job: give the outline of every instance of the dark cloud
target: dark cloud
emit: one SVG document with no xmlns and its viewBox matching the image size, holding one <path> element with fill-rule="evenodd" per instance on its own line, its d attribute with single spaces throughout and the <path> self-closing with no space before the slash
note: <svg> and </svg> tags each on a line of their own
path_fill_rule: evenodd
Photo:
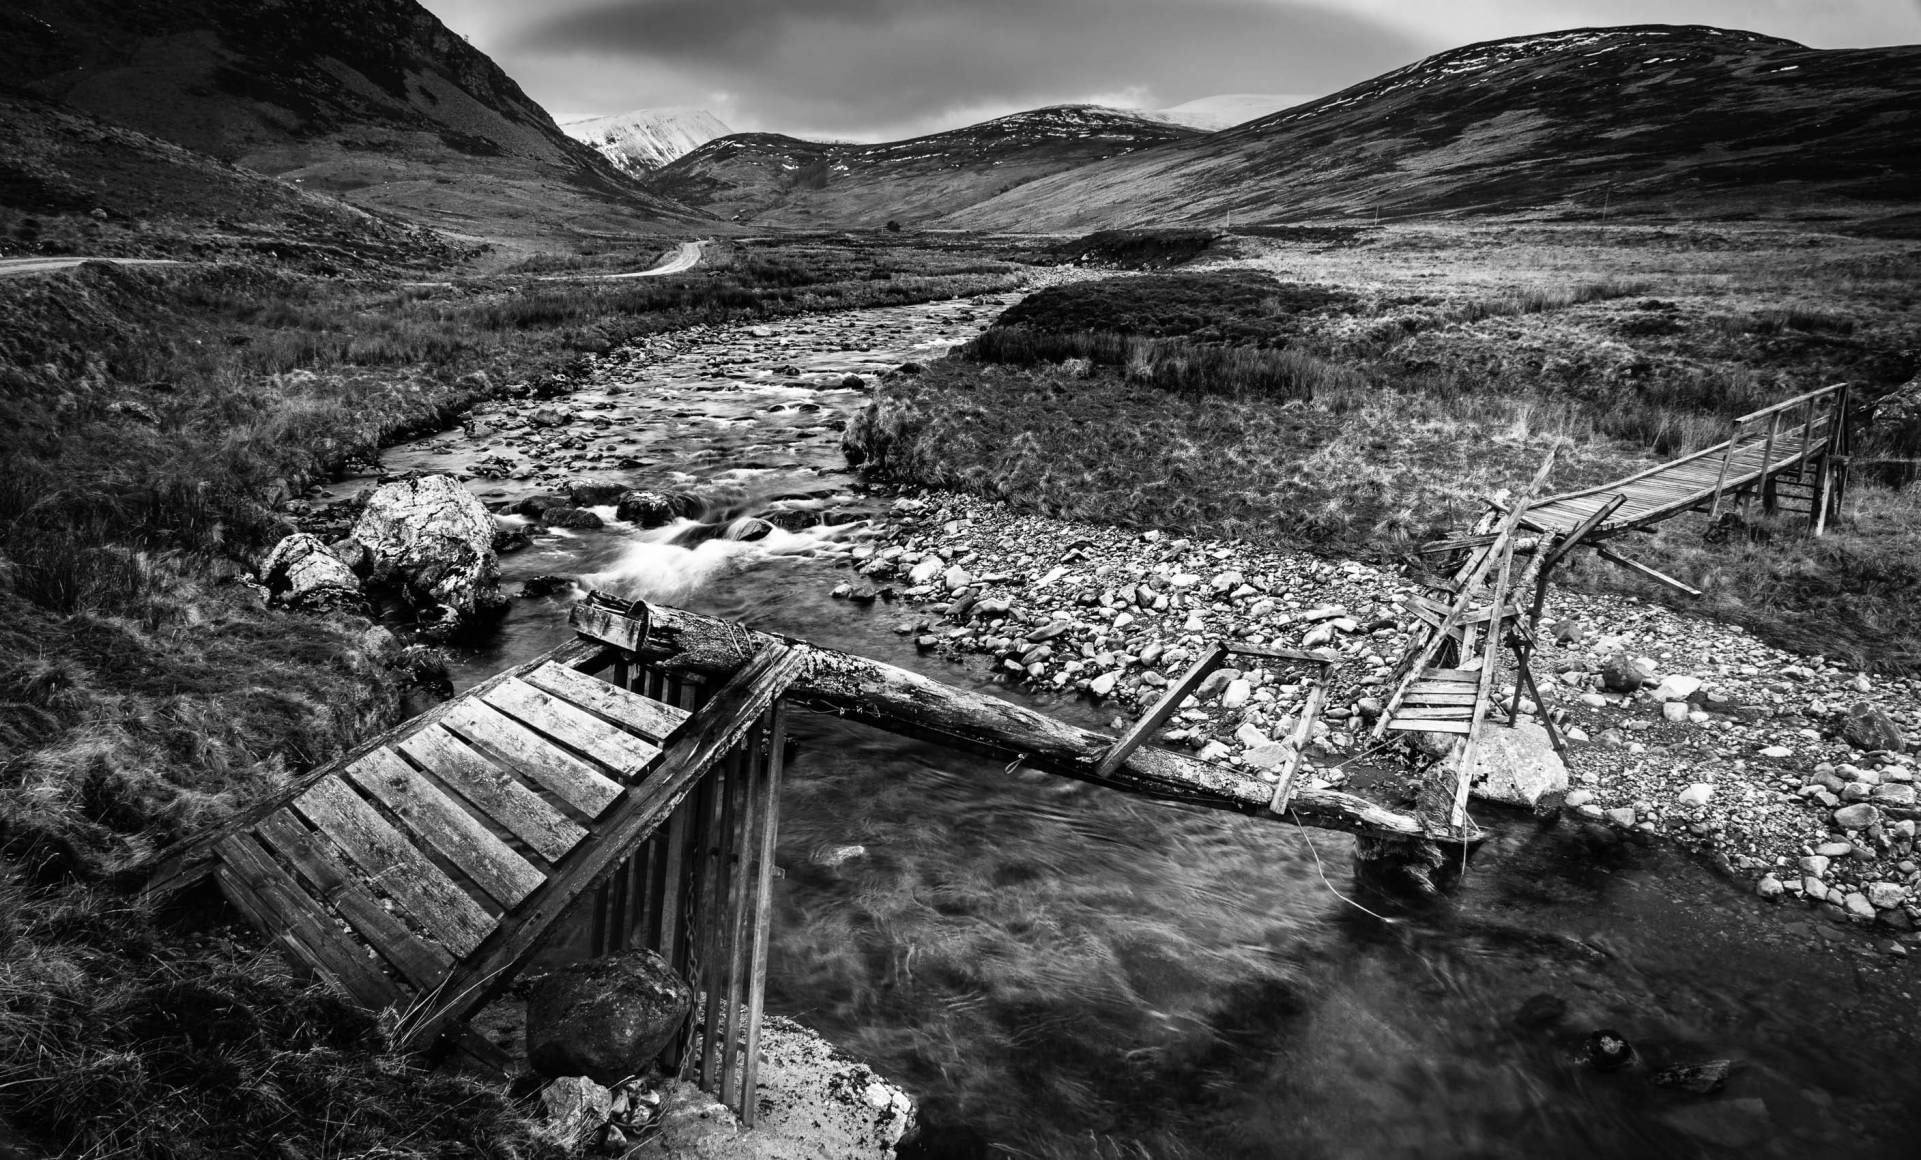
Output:
<svg viewBox="0 0 1921 1160">
<path fill-rule="evenodd" d="M 540 19 L 509 38 L 495 53 L 514 74 L 556 85 L 564 71 L 618 66 L 638 97 L 652 97 L 665 77 L 698 78 L 705 90 L 725 94 L 737 119 L 753 124 L 864 136 L 921 124 L 953 112 L 994 107 L 1016 108 L 1098 94 L 1131 93 L 1165 104 L 1226 92 L 1325 92 L 1415 59 L 1434 47 L 1386 24 L 1296 0 L 621 0 Z M 680 103 L 703 103 L 698 93 Z"/>
</svg>

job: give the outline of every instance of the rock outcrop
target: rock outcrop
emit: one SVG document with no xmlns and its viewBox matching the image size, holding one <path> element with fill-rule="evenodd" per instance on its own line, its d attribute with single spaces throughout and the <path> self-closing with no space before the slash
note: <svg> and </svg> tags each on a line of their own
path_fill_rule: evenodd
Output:
<svg viewBox="0 0 1921 1160">
<path fill-rule="evenodd" d="M 437 475 L 385 484 L 374 491 L 347 541 L 359 555 L 356 568 L 372 582 L 391 588 L 422 614 L 455 623 L 466 623 L 504 611 L 505 601 L 498 590 L 498 564 L 494 549 L 495 519 L 470 492 L 449 476 Z"/>
<path fill-rule="evenodd" d="M 259 575 L 274 598 L 286 606 L 311 611 L 358 610 L 364 602 L 359 577 L 317 537 L 306 533 L 296 533 L 281 540 L 262 563 Z"/>
</svg>

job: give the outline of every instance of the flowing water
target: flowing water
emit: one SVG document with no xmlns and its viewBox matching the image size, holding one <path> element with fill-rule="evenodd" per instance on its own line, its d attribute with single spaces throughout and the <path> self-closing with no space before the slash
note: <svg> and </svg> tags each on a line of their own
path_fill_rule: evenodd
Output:
<svg viewBox="0 0 1921 1160">
<path fill-rule="evenodd" d="M 1621 845 L 1575 828 L 1502 817 L 1459 888 L 1438 902 L 1384 897 L 1355 882 L 1349 838 L 1221 813 L 1147 802 L 812 715 L 796 714 L 797 751 L 784 789 L 769 1007 L 813 1026 L 918 1094 L 929 1129 L 919 1155 L 1152 1157 L 1921 1156 L 1912 1092 L 1916 981 L 1884 945 L 1799 909 L 1768 907 L 1663 845 Z M 938 354 L 992 319 L 992 304 L 949 303 L 820 317 L 698 336 L 604 368 L 600 381 L 559 404 L 573 415 L 542 454 L 557 468 L 708 496 L 703 517 L 645 533 L 611 521 L 604 530 L 550 533 L 505 561 L 509 592 L 536 575 L 564 574 L 887 660 L 1098 727 L 1110 716 L 1077 699 L 1032 697 L 992 682 L 986 669 L 922 657 L 892 629 L 905 612 L 828 599 L 846 572 L 839 553 L 878 512 L 841 469 L 833 423 L 864 400 L 839 377 Z M 568 594 L 520 600 L 494 639 L 460 658 L 463 685 L 565 639 Z M 454 431 L 390 452 L 388 469 L 467 469 L 501 452 L 498 436 Z M 1732 1059 L 1726 1091 L 1703 1098 L 1649 1083 L 1662 1066 Z M 1588 1035 L 1606 1027 L 1637 1046 L 1635 1064 L 1607 1074 L 1578 1061 Z M 730 522 L 758 513 L 795 526 L 818 516 L 839 522 L 746 543 L 721 537 Z M 473 481 L 492 500 L 537 490 L 538 478 Z"/>
</svg>

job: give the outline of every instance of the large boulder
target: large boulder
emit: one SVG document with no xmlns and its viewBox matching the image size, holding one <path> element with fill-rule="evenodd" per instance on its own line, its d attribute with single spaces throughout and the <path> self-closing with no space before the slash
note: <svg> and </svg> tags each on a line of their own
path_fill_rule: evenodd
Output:
<svg viewBox="0 0 1921 1160">
<path fill-rule="evenodd" d="M 506 602 L 498 590 L 498 563 L 494 548 L 496 522 L 480 501 L 450 476 L 437 475 L 385 484 L 374 491 L 348 539 L 359 548 L 368 578 L 397 590 L 417 609 L 434 610 L 459 623 L 504 611 Z"/>
<path fill-rule="evenodd" d="M 549 1076 L 584 1075 L 609 1085 L 644 1071 L 674 1037 L 693 1006 L 693 989 L 657 954 L 651 951 L 636 951 L 568 965 L 540 979 L 530 989 L 527 1008 L 528 1066 Z"/>
<path fill-rule="evenodd" d="M 1887 713 L 1874 704 L 1865 701 L 1857 703 L 1850 708 L 1842 725 L 1841 735 L 1851 746 L 1864 751 L 1884 750 L 1900 753 L 1905 748 L 1906 740 L 1900 729 Z"/>
<path fill-rule="evenodd" d="M 364 602 L 360 580 L 346 563 L 337 556 L 317 537 L 302 532 L 281 539 L 259 568 L 261 577 L 274 599 L 288 606 L 313 611 L 360 608 Z"/>
<path fill-rule="evenodd" d="M 1482 798 L 1525 808 L 1558 803 L 1569 788 L 1568 771 L 1542 724 L 1524 719 L 1511 728 L 1491 723 L 1483 725 L 1477 750 L 1473 793 Z"/>
<path fill-rule="evenodd" d="M 618 482 L 589 479 L 576 479 L 565 482 L 563 489 L 573 504 L 580 506 L 595 506 L 615 503 L 627 489 L 626 485 Z"/>
</svg>

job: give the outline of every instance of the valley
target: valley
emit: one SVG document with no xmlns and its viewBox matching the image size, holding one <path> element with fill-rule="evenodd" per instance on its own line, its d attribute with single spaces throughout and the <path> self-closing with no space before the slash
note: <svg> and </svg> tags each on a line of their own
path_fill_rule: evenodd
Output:
<svg viewBox="0 0 1921 1160">
<path fill-rule="evenodd" d="M 524 987 L 476 1023 L 485 1039 L 427 1060 L 394 1049 L 397 1011 L 364 1012 L 291 963 L 213 888 L 161 910 L 138 891 L 147 860 L 448 697 L 563 641 L 583 593 L 668 603 L 849 651 L 1119 737 L 1215 642 L 1323 650 L 1341 663 L 1323 703 L 1286 663 L 1248 660 L 1198 686 L 1146 739 L 1259 785 L 1299 730 L 1302 783 L 1412 815 L 1433 753 L 1369 737 L 1449 540 L 1512 499 L 1551 454 L 1550 493 L 1622 478 L 1717 444 L 1738 417 L 1837 381 L 1851 384 L 1845 498 L 1821 536 L 1759 494 L 1619 540 L 1638 570 L 1576 551 L 1548 588 L 1529 689 L 1501 663 L 1490 735 L 1565 734 L 1567 751 L 1502 747 L 1561 780 L 1530 805 L 1474 785 L 1475 841 L 1385 849 L 1275 814 L 1246 817 L 1134 797 L 797 709 L 781 798 L 766 1010 L 874 1088 L 801 1095 L 773 1123 L 915 1105 L 899 1157 L 1907 1156 L 1921 1127 L 1911 1104 L 1921 728 L 1921 223 L 1914 46 L 1816 48 L 1764 33 L 1681 24 L 1570 30 L 1457 46 L 1310 100 L 1290 82 L 1126 110 L 1083 97 L 901 140 L 852 142 L 743 131 L 690 103 L 557 121 L 490 57 L 412 0 L 119 6 L 90 0 L 0 14 L 0 905 L 0 1156 L 656 1157 L 787 1154 L 669 1075 L 599 1088 L 623 1103 L 568 1118 L 523 1055 Z M 482 602 L 440 606 L 352 537 L 381 488 L 440 481 L 488 525 Z M 595 925 L 578 914 L 528 978 L 588 957 Z M 326 583 L 309 588 L 276 549 L 305 544 Z M 1603 1031 L 1635 1045 L 1629 1067 L 1596 1062 Z"/>
</svg>

